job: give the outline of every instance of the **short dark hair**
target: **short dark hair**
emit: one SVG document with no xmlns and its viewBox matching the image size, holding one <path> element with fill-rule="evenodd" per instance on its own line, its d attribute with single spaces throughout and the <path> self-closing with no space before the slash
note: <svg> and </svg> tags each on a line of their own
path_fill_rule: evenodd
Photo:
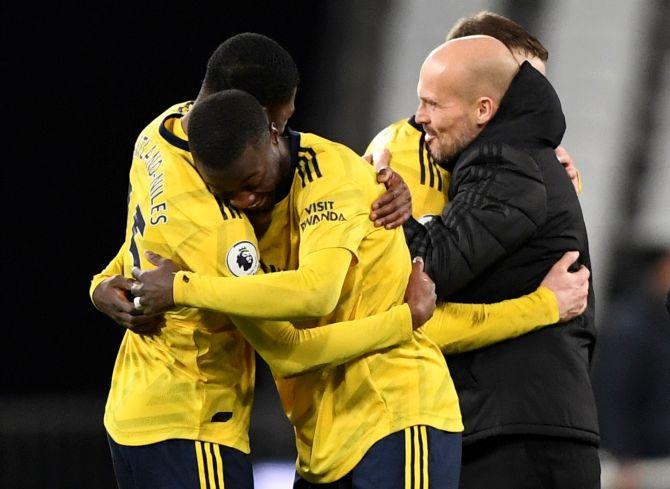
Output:
<svg viewBox="0 0 670 489">
<path fill-rule="evenodd" d="M 493 37 L 504 43 L 510 50 L 522 52 L 528 56 L 536 57 L 546 63 L 548 56 L 548 52 L 541 42 L 515 22 L 501 15 L 487 11 L 482 11 L 472 16 L 459 19 L 447 36 L 447 40 L 450 40 L 473 35 L 485 35 Z"/>
<path fill-rule="evenodd" d="M 208 168 L 223 170 L 228 169 L 237 158 L 241 156 L 246 147 L 258 144 L 264 136 L 270 135 L 267 117 L 259 102 L 251 95 L 243 91 L 234 89 L 222 91 L 206 97 L 194 105 L 190 112 L 190 118 L 188 126 L 188 135 L 190 151 L 198 162 Z"/>
<path fill-rule="evenodd" d="M 202 91 L 211 94 L 222 90 L 235 89 L 243 90 L 254 96 L 265 108 L 287 103 L 299 82 L 298 69 L 291 55 L 275 41 L 263 35 L 254 33 L 242 33 L 229 38 L 220 45 L 209 58 Z"/>
</svg>

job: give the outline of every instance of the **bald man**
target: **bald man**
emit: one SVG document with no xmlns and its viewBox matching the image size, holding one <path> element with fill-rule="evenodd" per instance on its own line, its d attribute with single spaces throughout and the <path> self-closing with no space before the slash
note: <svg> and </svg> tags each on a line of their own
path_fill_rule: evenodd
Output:
<svg viewBox="0 0 670 489">
<path fill-rule="evenodd" d="M 421 68 L 418 90 L 419 104 L 414 120 L 422 126 L 431 163 L 452 173 L 448 191 L 449 203 L 439 216 L 428 216 L 421 224 L 412 218 L 404 227 L 412 255 L 423 257 L 442 301 L 489 303 L 517 297 L 535 289 L 554 262 L 566 251 L 579 250 L 579 259 L 573 268 L 590 267 L 587 235 L 578 199 L 568 176 L 554 155 L 566 128 L 558 97 L 546 78 L 525 61 L 521 67 L 504 44 L 488 36 L 472 36 L 446 42 L 431 52 Z M 485 348 L 446 357 L 459 394 L 465 428 L 461 488 L 599 488 L 598 429 L 589 371 L 595 338 L 593 292 L 590 288 L 586 313 L 566 323 Z"/>
</svg>

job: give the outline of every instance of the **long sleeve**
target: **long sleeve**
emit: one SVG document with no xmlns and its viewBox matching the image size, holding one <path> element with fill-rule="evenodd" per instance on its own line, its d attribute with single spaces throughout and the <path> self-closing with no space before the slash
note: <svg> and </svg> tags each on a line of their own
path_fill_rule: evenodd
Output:
<svg viewBox="0 0 670 489">
<path fill-rule="evenodd" d="M 93 298 L 93 293 L 99 284 L 106 279 L 116 275 L 123 275 L 123 266 L 124 262 L 123 259 L 124 253 L 127 249 L 127 243 L 124 243 L 119 250 L 116 255 L 101 272 L 93 276 L 89 290 L 89 295 L 94 305 Z"/>
<path fill-rule="evenodd" d="M 555 295 L 550 289 L 541 286 L 531 294 L 493 304 L 471 304 L 443 303 L 439 304 L 432 318 L 421 328 L 440 348 L 445 354 L 453 354 L 478 349 L 505 340 L 517 337 L 548 325 L 556 323 L 559 319 L 558 305 Z"/>
<path fill-rule="evenodd" d="M 427 271 L 436 284 L 437 293 L 439 300 L 447 300 L 450 295 L 462 288 L 501 258 L 512 252 L 534 233 L 546 218 L 546 191 L 539 168 L 529 155 L 503 145 L 497 158 L 484 157 L 476 148 L 471 154 L 463 156 L 454 169 L 450 190 L 450 202 L 439 216 L 434 217 L 423 225 L 411 218 L 404 226 L 406 238 L 412 256 L 423 256 Z"/>
<path fill-rule="evenodd" d="M 299 329 L 289 323 L 255 320 L 246 317 L 232 316 L 233 322 L 249 342 L 276 374 L 282 377 L 290 377 L 327 366 L 334 366 L 342 364 L 367 353 L 396 345 L 410 339 L 412 334 L 412 321 L 409 306 L 404 304 L 392 308 L 387 311 L 370 317 L 311 328 Z"/>
<path fill-rule="evenodd" d="M 265 319 L 298 319 L 325 316 L 331 312 L 339 299 L 343 283 L 352 259 L 351 252 L 343 248 L 328 248 L 317 251 L 305 256 L 297 270 L 235 278 L 206 276 L 188 272 L 179 272 L 175 275 L 173 292 L 175 304 L 185 306 L 209 309 L 227 314 Z"/>
</svg>

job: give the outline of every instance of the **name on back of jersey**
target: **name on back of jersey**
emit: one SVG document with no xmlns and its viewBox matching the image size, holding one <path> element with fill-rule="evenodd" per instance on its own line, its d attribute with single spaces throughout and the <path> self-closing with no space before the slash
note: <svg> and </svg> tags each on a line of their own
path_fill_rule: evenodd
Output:
<svg viewBox="0 0 670 489">
<path fill-rule="evenodd" d="M 163 158 L 156 144 L 151 144 L 151 139 L 146 135 L 142 135 L 136 144 L 133 153 L 134 157 L 138 159 L 144 163 L 147 173 L 151 180 L 149 188 L 150 222 L 154 226 L 168 222 L 167 212 L 168 208 L 167 203 L 164 199 L 165 177 L 163 170 Z"/>
</svg>

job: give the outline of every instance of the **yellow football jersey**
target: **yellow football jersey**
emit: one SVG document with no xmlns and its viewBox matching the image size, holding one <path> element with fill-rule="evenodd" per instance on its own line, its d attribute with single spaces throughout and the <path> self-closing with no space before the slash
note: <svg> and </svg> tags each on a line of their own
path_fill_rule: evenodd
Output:
<svg viewBox="0 0 670 489">
<path fill-rule="evenodd" d="M 178 308 L 165 314 L 165 324 L 158 334 L 148 336 L 125 332 L 115 365 L 104 420 L 106 429 L 114 440 L 124 445 L 141 445 L 177 438 L 214 442 L 249 452 L 248 432 L 255 368 L 253 350 L 224 315 L 194 308 Z M 144 250 L 151 250 L 173 260 L 183 268 L 208 274 L 234 276 L 254 274 L 259 264 L 256 239 L 252 228 L 245 215 L 226 203 L 219 201 L 209 192 L 195 169 L 179 119 L 191 105 L 181 104 L 169 108 L 142 131 L 136 142 L 131 169 L 125 254 L 123 258 L 124 275 L 130 276 L 132 266 L 151 267 L 143 258 Z"/>
<path fill-rule="evenodd" d="M 297 470 L 305 479 L 318 483 L 337 480 L 353 469 L 371 445 L 385 436 L 410 426 L 422 424 L 457 433 L 463 429 L 455 390 L 439 348 L 421 332 L 416 332 L 411 340 L 397 347 L 370 354 L 336 367 L 331 367 L 289 379 L 276 379 L 281 399 L 288 416 L 295 427 L 298 456 Z M 385 189 L 377 183 L 373 169 L 348 148 L 311 134 L 291 133 L 291 159 L 295 171 L 288 194 L 274 207 L 271 225 L 260 243 L 264 271 L 296 270 L 301 259 L 315 251 L 332 247 L 348 249 L 354 257 L 335 310 L 327 317 L 302 322 L 300 326 L 309 327 L 373 315 L 402 302 L 411 267 L 410 258 L 401 228 L 391 231 L 375 227 L 369 218 L 370 205 Z"/>
<path fill-rule="evenodd" d="M 390 166 L 403 177 L 411 191 L 413 208 L 412 213 L 414 218 L 420 221 L 423 217 L 433 215 L 440 215 L 448 200 L 447 192 L 450 180 L 450 173 L 436 164 L 426 148 L 425 141 L 425 134 L 412 117 L 394 123 L 383 130 L 374 138 L 366 150 L 366 154 L 386 148 L 391 152 L 392 156 Z"/>
</svg>

